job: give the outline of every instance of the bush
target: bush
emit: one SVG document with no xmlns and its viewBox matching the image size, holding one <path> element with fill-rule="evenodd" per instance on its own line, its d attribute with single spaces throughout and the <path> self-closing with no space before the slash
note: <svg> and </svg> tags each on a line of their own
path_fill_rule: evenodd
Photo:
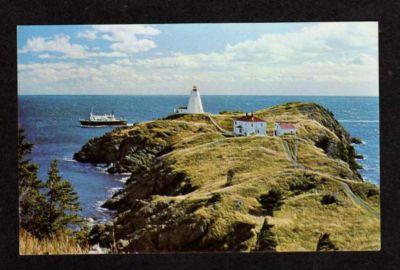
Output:
<svg viewBox="0 0 400 270">
<path fill-rule="evenodd" d="M 256 245 L 256 251 L 275 251 L 277 245 L 276 236 L 272 233 L 271 229 L 273 225 L 268 224 L 267 219 L 264 219 L 264 222 L 259 234 Z"/>
<path fill-rule="evenodd" d="M 229 114 L 227 115 L 232 114 L 244 114 L 244 112 L 239 110 L 229 111 L 225 110 L 218 113 L 221 114 Z"/>
<path fill-rule="evenodd" d="M 228 186 L 232 185 L 233 180 L 235 173 L 233 169 L 229 169 L 227 173 L 227 179 L 226 186 Z"/>
<path fill-rule="evenodd" d="M 259 197 L 258 201 L 266 211 L 267 215 L 273 216 L 273 211 L 279 210 L 280 208 L 283 204 L 283 198 L 282 193 L 280 190 L 276 189 L 271 189 L 267 194 L 263 194 Z"/>
<path fill-rule="evenodd" d="M 324 136 L 320 138 L 319 139 L 315 144 L 315 146 L 322 149 L 326 153 L 331 142 L 330 141 L 329 137 L 325 136 Z"/>
<path fill-rule="evenodd" d="M 322 197 L 321 202 L 323 205 L 327 205 L 335 203 L 338 204 L 339 202 L 339 201 L 335 195 L 327 194 Z"/>
<path fill-rule="evenodd" d="M 316 187 L 316 180 L 314 175 L 310 175 L 305 173 L 303 173 L 303 175 L 298 178 L 293 180 L 294 181 L 289 184 L 289 189 L 295 193 L 297 194 L 301 192 L 299 191 L 307 191 Z"/>
<path fill-rule="evenodd" d="M 220 201 L 221 201 L 222 197 L 223 196 L 219 193 L 216 193 L 212 195 L 212 197 L 207 200 L 207 205 L 214 204 Z"/>
<path fill-rule="evenodd" d="M 327 233 L 323 233 L 319 238 L 316 250 L 319 251 L 333 251 L 338 250 L 338 249 L 329 238 L 331 236 Z"/>
</svg>

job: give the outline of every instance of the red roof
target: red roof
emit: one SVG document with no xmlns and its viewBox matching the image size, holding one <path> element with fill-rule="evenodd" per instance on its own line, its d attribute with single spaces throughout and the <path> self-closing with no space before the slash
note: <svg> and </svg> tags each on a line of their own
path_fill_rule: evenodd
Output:
<svg viewBox="0 0 400 270">
<path fill-rule="evenodd" d="M 295 126 L 293 124 L 286 122 L 278 122 L 277 124 L 279 125 L 281 129 L 295 129 Z"/>
<path fill-rule="evenodd" d="M 245 116 L 235 119 L 237 121 L 252 122 L 265 122 L 265 121 L 259 118 L 254 116 L 248 115 L 249 116 Z"/>
</svg>

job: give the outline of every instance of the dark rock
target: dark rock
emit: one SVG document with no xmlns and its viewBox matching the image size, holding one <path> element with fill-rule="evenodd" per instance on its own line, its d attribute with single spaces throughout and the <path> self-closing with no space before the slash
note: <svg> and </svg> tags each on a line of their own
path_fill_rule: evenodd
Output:
<svg viewBox="0 0 400 270">
<path fill-rule="evenodd" d="M 369 189 L 367 193 L 368 198 L 369 197 L 377 195 L 379 195 L 379 190 L 377 189 Z"/>
<path fill-rule="evenodd" d="M 350 141 L 351 143 L 358 144 L 362 144 L 362 140 L 361 139 L 356 137 L 352 137 Z"/>
<path fill-rule="evenodd" d="M 361 154 L 356 154 L 355 157 L 355 159 L 364 159 L 364 156 Z"/>
</svg>

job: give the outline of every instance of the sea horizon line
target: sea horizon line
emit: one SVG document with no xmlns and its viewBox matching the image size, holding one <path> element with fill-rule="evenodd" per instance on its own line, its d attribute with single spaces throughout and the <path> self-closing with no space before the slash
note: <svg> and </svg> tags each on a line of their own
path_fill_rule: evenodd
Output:
<svg viewBox="0 0 400 270">
<path fill-rule="evenodd" d="M 282 97 L 375 97 L 379 98 L 379 95 L 324 95 L 265 95 L 243 94 L 201 94 L 201 96 L 259 96 Z M 17 94 L 17 96 L 189 96 L 186 94 Z"/>
</svg>

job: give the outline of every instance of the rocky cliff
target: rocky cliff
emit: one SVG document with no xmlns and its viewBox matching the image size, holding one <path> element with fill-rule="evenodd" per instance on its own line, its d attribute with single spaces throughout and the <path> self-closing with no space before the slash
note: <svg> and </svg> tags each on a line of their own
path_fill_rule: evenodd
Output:
<svg viewBox="0 0 400 270">
<path fill-rule="evenodd" d="M 106 224 L 100 224 L 94 227 L 91 233 L 91 241 L 120 252 L 187 251 L 290 251 L 315 250 L 321 235 L 330 234 L 330 241 L 340 250 L 375 250 L 380 248 L 379 188 L 363 180 L 357 171 L 359 167 L 355 159 L 356 154 L 351 144 L 354 140 L 335 119 L 332 113 L 315 103 L 288 103 L 255 112 L 255 115 L 266 120 L 271 135 L 274 121 L 293 121 L 298 130 L 297 136 L 233 137 L 224 137 L 206 115 L 177 115 L 114 130 L 101 137 L 90 140 L 73 158 L 81 162 L 109 164 L 109 173 L 132 172 L 124 189 L 108 200 L 104 206 L 117 211 L 115 217 Z M 211 116 L 219 126 L 231 131 L 233 118 L 240 116 L 239 111 Z"/>
</svg>

